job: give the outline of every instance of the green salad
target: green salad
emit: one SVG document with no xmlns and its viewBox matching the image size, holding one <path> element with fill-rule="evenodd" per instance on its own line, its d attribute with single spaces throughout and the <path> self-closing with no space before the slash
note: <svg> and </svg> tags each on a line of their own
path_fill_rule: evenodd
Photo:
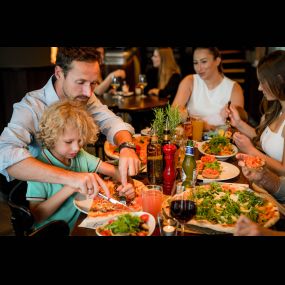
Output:
<svg viewBox="0 0 285 285">
<path fill-rule="evenodd" d="M 149 225 L 148 227 L 147 222 L 149 217 L 147 214 L 143 214 L 140 216 L 133 215 L 129 214 L 126 214 L 119 216 L 114 220 L 110 220 L 107 224 L 99 228 L 98 231 L 101 235 L 109 236 L 118 235 L 145 236 L 148 234 L 149 230 Z"/>
</svg>

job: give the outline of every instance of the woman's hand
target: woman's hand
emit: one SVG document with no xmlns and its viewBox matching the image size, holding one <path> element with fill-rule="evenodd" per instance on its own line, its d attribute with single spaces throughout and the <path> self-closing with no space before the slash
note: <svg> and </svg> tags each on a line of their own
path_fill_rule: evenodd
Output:
<svg viewBox="0 0 285 285">
<path fill-rule="evenodd" d="M 238 111 L 236 107 L 232 104 L 231 104 L 229 108 L 227 108 L 228 110 L 226 111 L 228 115 L 229 119 L 230 117 L 231 124 L 232 126 L 238 128 L 239 125 L 242 120 L 241 119 Z"/>
<path fill-rule="evenodd" d="M 113 77 L 120 77 L 124 79 L 126 78 L 126 74 L 125 70 L 121 69 L 117 69 L 119 70 L 115 70 L 112 74 L 113 76 L 111 77 L 115 76 Z"/>
<path fill-rule="evenodd" d="M 234 142 L 241 152 L 246 153 L 244 154 L 255 155 L 256 153 L 256 149 L 249 138 L 243 134 L 239 132 L 235 132 L 233 136 L 233 140 Z"/>
<path fill-rule="evenodd" d="M 157 88 L 152 88 L 154 89 L 150 89 L 148 92 L 148 94 L 153 95 L 154 95 L 158 96 L 159 94 L 159 89 Z"/>
<path fill-rule="evenodd" d="M 234 232 L 234 236 L 284 236 L 285 234 L 284 232 L 279 232 L 268 229 L 261 226 L 256 223 L 255 223 L 245 216 L 241 215 L 238 220 L 236 224 Z"/>
<path fill-rule="evenodd" d="M 242 153 L 238 153 L 236 156 L 236 157 L 238 160 L 238 164 L 242 169 L 242 171 L 245 177 L 250 181 L 259 184 L 259 181 L 266 176 L 265 165 L 265 164 L 261 167 L 259 167 L 253 170 L 247 167 L 245 161 L 247 159 L 251 157 L 251 156 Z"/>
</svg>

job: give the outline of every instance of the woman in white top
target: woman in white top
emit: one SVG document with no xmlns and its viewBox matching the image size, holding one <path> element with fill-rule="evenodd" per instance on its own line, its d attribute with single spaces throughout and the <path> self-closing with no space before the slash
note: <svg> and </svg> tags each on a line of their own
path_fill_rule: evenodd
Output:
<svg viewBox="0 0 285 285">
<path fill-rule="evenodd" d="M 230 116 L 232 126 L 236 127 L 239 131 L 234 134 L 233 138 L 240 151 L 250 155 L 257 155 L 265 159 L 267 166 L 276 173 L 280 175 L 285 175 L 285 157 L 284 153 L 285 121 L 285 51 L 278 50 L 280 51 L 275 51 L 263 57 L 259 62 L 257 66 L 257 75 L 259 82 L 258 90 L 263 92 L 264 97 L 261 103 L 263 114 L 260 125 L 259 125 L 256 130 L 240 119 L 240 118 L 234 106 L 230 106 L 229 118 Z M 260 147 L 262 151 L 258 150 L 255 146 Z"/>
<path fill-rule="evenodd" d="M 215 47 L 198 47 L 194 50 L 193 59 L 194 69 L 196 73 L 195 75 L 192 74 L 185 77 L 180 84 L 176 96 L 172 105 L 180 107 L 179 108 L 185 121 L 188 115 L 191 117 L 198 116 L 203 118 L 204 122 L 204 129 L 207 130 L 216 128 L 216 126 L 223 125 L 228 115 L 227 110 L 227 105 L 230 100 L 232 105 L 238 106 L 243 109 L 244 103 L 243 91 L 238 83 L 224 76 L 222 68 L 221 56 L 219 50 Z"/>
</svg>

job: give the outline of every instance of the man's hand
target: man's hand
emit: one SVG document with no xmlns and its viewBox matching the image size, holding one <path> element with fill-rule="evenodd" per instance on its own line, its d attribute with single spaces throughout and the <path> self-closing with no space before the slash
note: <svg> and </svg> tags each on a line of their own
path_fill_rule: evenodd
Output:
<svg viewBox="0 0 285 285">
<path fill-rule="evenodd" d="M 117 188 L 118 193 L 119 191 L 120 196 L 124 196 L 128 199 L 126 200 L 131 200 L 135 198 L 136 194 L 134 187 L 131 183 L 127 183 L 125 186 L 121 185 Z"/>
<path fill-rule="evenodd" d="M 133 149 L 128 148 L 124 148 L 120 150 L 119 163 L 119 170 L 121 178 L 121 182 L 123 186 L 126 186 L 128 181 L 127 176 L 133 176 L 139 173 L 140 168 L 141 166 L 141 162 L 136 153 Z"/>
</svg>

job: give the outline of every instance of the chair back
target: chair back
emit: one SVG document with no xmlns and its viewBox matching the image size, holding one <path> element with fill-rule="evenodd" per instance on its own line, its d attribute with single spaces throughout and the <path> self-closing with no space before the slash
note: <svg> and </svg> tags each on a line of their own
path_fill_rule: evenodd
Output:
<svg viewBox="0 0 285 285">
<path fill-rule="evenodd" d="M 33 216 L 29 209 L 29 204 L 27 200 L 26 201 L 27 182 L 23 181 L 19 181 L 13 188 L 9 194 L 8 200 L 8 204 L 10 208 L 11 212 L 11 222 L 16 236 L 23 236 L 28 235 L 32 232 L 32 228 L 34 221 Z"/>
</svg>

